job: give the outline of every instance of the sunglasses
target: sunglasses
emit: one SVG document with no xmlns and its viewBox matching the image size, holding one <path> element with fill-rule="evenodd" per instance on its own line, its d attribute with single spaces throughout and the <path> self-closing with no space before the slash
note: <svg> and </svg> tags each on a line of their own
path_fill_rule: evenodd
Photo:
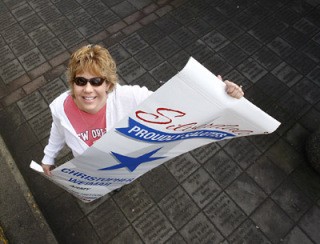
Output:
<svg viewBox="0 0 320 244">
<path fill-rule="evenodd" d="M 106 79 L 104 79 L 100 77 L 96 77 L 89 79 L 87 79 L 83 77 L 75 77 L 74 79 L 74 83 L 78 86 L 83 86 L 87 85 L 88 81 L 92 86 L 101 86 L 105 80 Z"/>
</svg>

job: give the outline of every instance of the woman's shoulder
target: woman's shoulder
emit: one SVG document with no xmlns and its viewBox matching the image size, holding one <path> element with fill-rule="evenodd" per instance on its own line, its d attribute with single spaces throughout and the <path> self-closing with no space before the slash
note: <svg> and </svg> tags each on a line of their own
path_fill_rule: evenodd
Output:
<svg viewBox="0 0 320 244">
<path fill-rule="evenodd" d="M 54 99 L 50 104 L 50 106 L 51 110 L 56 109 L 54 110 L 59 109 L 63 109 L 63 106 L 64 102 L 69 95 L 70 95 L 70 91 L 66 91 L 64 92 Z"/>
<path fill-rule="evenodd" d="M 142 87 L 138 85 L 123 85 L 117 84 L 113 92 L 112 93 L 116 95 L 121 95 L 126 96 L 135 95 L 143 93 L 152 93 L 144 86 Z"/>
<path fill-rule="evenodd" d="M 60 103 L 60 102 L 65 100 L 70 94 L 70 91 L 68 90 L 64 92 L 57 96 L 51 103 L 51 104 L 55 104 Z"/>
</svg>

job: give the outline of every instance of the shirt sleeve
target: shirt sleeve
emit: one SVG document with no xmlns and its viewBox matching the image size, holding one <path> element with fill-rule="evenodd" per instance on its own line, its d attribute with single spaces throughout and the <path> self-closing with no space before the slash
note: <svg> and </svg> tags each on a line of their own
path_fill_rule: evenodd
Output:
<svg viewBox="0 0 320 244">
<path fill-rule="evenodd" d="M 44 152 L 44 156 L 41 163 L 45 164 L 54 165 L 55 159 L 62 148 L 64 147 L 65 143 L 65 138 L 61 129 L 60 121 L 54 116 L 53 115 L 53 120 L 49 138 L 48 145 L 45 147 Z"/>
<path fill-rule="evenodd" d="M 132 87 L 133 89 L 133 94 L 135 98 L 136 102 L 137 106 L 138 105 L 150 96 L 153 92 L 149 90 L 144 86 L 145 87 L 141 87 L 136 85 Z"/>
</svg>

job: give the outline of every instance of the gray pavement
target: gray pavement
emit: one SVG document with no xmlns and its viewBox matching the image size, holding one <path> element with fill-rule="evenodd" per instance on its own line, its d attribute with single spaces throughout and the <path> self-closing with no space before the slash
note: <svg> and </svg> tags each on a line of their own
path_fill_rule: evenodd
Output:
<svg viewBox="0 0 320 244">
<path fill-rule="evenodd" d="M 305 140 L 320 124 L 320 0 L 225 0 L 157 0 L 88 0 L 0 0 L 0 132 L 13 158 L 12 162 L 19 170 L 13 172 L 1 156 L 0 177 L 0 225 L 11 243 L 55 243 L 52 232 L 58 243 L 282 243 L 320 243 L 320 177 L 307 163 L 305 153 Z M 66 192 L 30 170 L 28 165 L 32 159 L 40 163 L 48 137 L 51 121 L 48 104 L 59 94 L 67 89 L 64 72 L 70 53 L 78 47 L 88 43 L 99 43 L 109 48 L 117 62 L 121 83 L 145 85 L 151 90 L 155 90 L 182 68 L 191 55 L 213 72 L 243 85 L 246 98 L 280 121 L 282 125 L 275 133 L 265 136 L 254 136 L 210 144 L 180 156 L 153 170 L 126 187 L 120 192 L 90 204 L 83 204 Z M 71 158 L 69 150 L 65 148 L 59 157 L 60 164 Z M 27 191 L 35 201 L 30 205 L 26 196 Z M 42 233 L 36 239 L 35 229 Z M 21 174 L 25 180 L 15 180 Z M 39 231 L 38 223 L 46 228 Z M 23 240 L 17 240 L 20 233 Z"/>
</svg>

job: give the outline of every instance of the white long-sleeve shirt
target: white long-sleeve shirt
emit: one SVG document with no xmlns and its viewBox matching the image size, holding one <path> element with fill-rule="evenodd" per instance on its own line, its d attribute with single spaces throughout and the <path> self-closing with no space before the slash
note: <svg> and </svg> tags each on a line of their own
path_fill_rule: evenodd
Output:
<svg viewBox="0 0 320 244">
<path fill-rule="evenodd" d="M 79 138 L 75 130 L 71 124 L 64 110 L 64 101 L 70 93 L 70 90 L 62 94 L 53 101 L 50 105 L 53 120 L 48 144 L 44 150 L 44 156 L 41 163 L 53 165 L 56 157 L 65 144 L 71 149 L 73 154 L 75 157 L 83 153 L 89 146 L 84 141 Z M 116 123 L 126 116 L 151 94 L 153 93 L 145 87 L 133 86 L 126 86 L 116 85 L 115 89 L 109 94 L 108 94 L 106 110 L 107 127 L 107 131 L 114 127 Z"/>
</svg>

